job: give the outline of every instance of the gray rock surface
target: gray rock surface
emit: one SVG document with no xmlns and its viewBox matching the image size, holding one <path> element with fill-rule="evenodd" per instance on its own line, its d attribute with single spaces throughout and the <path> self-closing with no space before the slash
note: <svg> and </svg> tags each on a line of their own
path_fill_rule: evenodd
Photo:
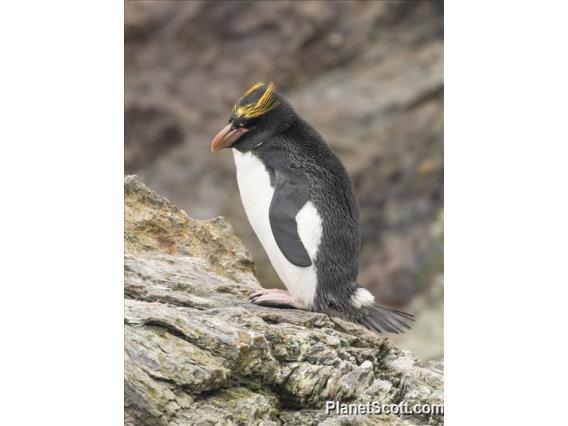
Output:
<svg viewBox="0 0 568 426">
<path fill-rule="evenodd" d="M 443 415 L 326 415 L 324 409 L 327 399 L 350 403 L 443 404 L 443 360 L 421 363 L 409 352 L 398 349 L 388 338 L 374 334 L 359 326 L 322 314 L 296 310 L 263 308 L 250 304 L 247 296 L 261 287 L 254 275 L 251 257 L 222 217 L 206 221 L 192 219 L 164 198 L 149 189 L 132 175 L 125 178 L 125 422 L 129 425 L 317 425 L 376 424 L 403 425 L 443 423 Z"/>
</svg>

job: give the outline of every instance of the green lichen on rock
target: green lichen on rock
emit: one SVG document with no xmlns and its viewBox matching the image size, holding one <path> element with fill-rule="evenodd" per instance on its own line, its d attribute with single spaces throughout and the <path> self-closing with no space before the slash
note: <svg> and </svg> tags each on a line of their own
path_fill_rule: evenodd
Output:
<svg viewBox="0 0 568 426">
<path fill-rule="evenodd" d="M 356 325 L 323 314 L 296 310 L 263 308 L 249 303 L 247 295 L 261 288 L 253 273 L 250 256 L 223 219 L 197 222 L 139 182 L 135 177 L 129 176 L 125 178 L 125 240 L 125 409 L 126 423 L 134 425 L 185 425 L 370 424 L 406 425 L 413 424 L 441 424 L 443 415 L 401 416 L 388 415 L 350 416 L 326 415 L 324 409 L 327 399 L 360 404 L 375 401 L 384 403 L 443 404 L 443 362 L 422 364 L 411 353 L 400 350 L 387 338 L 372 333 Z"/>
</svg>

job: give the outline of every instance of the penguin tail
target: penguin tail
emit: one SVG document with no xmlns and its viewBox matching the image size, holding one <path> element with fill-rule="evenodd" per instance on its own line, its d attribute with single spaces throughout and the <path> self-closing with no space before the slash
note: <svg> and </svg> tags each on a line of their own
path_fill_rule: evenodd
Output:
<svg viewBox="0 0 568 426">
<path fill-rule="evenodd" d="M 352 320 L 362 325 L 368 329 L 380 333 L 385 333 L 385 332 L 397 334 L 402 333 L 411 328 L 410 323 L 416 321 L 413 315 L 399 310 L 387 308 L 376 304 L 374 296 L 366 289 L 359 287 L 352 296 Z"/>
</svg>

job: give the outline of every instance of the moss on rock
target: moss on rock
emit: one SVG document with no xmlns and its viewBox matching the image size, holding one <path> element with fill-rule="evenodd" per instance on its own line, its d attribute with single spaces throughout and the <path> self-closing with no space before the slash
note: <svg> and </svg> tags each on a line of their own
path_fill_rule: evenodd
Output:
<svg viewBox="0 0 568 426">
<path fill-rule="evenodd" d="M 125 180 L 125 415 L 127 424 L 146 425 L 175 425 L 378 424 L 406 425 L 411 424 L 441 424 L 444 416 L 349 416 L 325 415 L 324 407 L 327 400 L 362 403 L 377 401 L 384 403 L 443 404 L 443 362 L 423 364 L 410 353 L 399 350 L 388 338 L 374 334 L 359 326 L 319 313 L 295 310 L 263 308 L 249 303 L 248 295 L 261 288 L 253 273 L 251 257 L 225 221 L 220 218 L 209 221 L 194 220 L 130 175 Z"/>
</svg>

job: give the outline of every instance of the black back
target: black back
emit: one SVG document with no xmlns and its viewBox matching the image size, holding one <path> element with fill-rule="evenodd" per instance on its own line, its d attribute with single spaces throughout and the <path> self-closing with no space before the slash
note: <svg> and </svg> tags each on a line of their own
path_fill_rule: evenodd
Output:
<svg viewBox="0 0 568 426">
<path fill-rule="evenodd" d="M 314 309 L 323 311 L 330 308 L 342 311 L 346 309 L 357 286 L 356 281 L 358 270 L 357 260 L 360 243 L 359 211 L 352 184 L 344 167 L 319 134 L 307 123 L 298 117 L 286 130 L 252 150 L 264 163 L 271 176 L 271 183 L 275 186 L 284 179 L 293 179 L 301 185 L 301 191 L 307 191 L 306 200 L 312 201 L 322 218 L 322 239 L 315 261 L 318 279 L 318 285 Z M 303 255 L 299 249 L 294 251 L 298 261 L 302 262 Z M 300 207 L 293 204 L 294 217 Z M 300 195 L 294 203 L 301 203 L 304 197 Z"/>
</svg>

